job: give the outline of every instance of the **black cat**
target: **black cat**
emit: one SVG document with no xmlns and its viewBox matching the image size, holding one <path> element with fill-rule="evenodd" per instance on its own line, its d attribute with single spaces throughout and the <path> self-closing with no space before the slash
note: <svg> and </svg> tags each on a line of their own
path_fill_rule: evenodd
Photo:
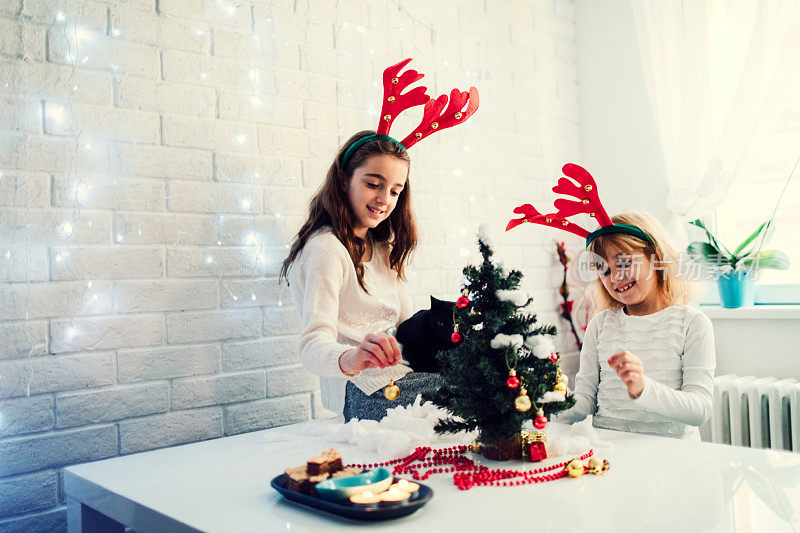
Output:
<svg viewBox="0 0 800 533">
<path fill-rule="evenodd" d="M 412 369 L 416 372 L 427 372 L 438 373 L 440 369 L 434 354 L 440 351 L 450 349 L 455 346 L 451 339 L 453 331 L 453 310 L 455 302 L 439 300 L 431 296 L 431 308 L 427 310 L 421 310 L 405 321 L 398 325 L 395 337 L 402 346 L 403 358 L 409 362 Z"/>
</svg>

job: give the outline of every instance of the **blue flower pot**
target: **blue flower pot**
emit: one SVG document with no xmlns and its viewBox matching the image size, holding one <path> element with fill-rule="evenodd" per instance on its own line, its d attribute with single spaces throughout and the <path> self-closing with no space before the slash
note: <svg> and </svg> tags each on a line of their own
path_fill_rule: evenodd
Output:
<svg viewBox="0 0 800 533">
<path fill-rule="evenodd" d="M 722 308 L 737 308 L 750 306 L 754 306 L 754 282 L 751 272 L 747 271 L 733 271 L 719 276 L 717 280 Z"/>
</svg>

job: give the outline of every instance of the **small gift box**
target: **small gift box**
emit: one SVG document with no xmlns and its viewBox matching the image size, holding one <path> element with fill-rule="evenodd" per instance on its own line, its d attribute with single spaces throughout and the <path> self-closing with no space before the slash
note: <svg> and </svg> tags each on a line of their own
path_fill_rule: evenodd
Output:
<svg viewBox="0 0 800 533">
<path fill-rule="evenodd" d="M 523 447 L 523 459 L 534 462 L 542 461 L 547 458 L 545 443 L 547 439 L 545 432 L 535 431 L 522 431 Z"/>
<path fill-rule="evenodd" d="M 531 462 L 536 462 L 541 461 L 547 458 L 547 454 L 544 442 L 539 441 L 531 443 L 529 448 L 530 458 Z"/>
</svg>

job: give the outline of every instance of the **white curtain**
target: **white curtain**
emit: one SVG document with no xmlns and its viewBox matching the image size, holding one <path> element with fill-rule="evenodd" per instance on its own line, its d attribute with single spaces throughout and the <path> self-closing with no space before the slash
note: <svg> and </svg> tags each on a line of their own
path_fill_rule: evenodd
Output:
<svg viewBox="0 0 800 533">
<path fill-rule="evenodd" d="M 800 0 L 631 0 L 647 87 L 663 152 L 669 191 L 667 200 L 668 224 L 676 236 L 684 233 L 685 221 L 710 214 L 743 177 L 766 136 L 773 131 L 779 110 L 788 94 L 797 90 L 800 65 Z"/>
</svg>

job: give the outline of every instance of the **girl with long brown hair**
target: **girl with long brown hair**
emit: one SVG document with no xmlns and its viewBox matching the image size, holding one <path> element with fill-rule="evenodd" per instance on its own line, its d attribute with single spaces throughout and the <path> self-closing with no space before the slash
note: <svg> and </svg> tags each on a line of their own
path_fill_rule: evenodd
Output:
<svg viewBox="0 0 800 533">
<path fill-rule="evenodd" d="M 370 130 L 352 136 L 339 151 L 320 189 L 311 200 L 309 217 L 298 233 L 283 266 L 282 275 L 288 277 L 291 290 L 301 316 L 303 330 L 300 340 L 300 356 L 305 368 L 321 376 L 322 405 L 335 412 L 343 412 L 346 379 L 352 381 L 367 395 L 410 373 L 410 368 L 398 364 L 402 355 L 395 339 L 386 332 L 411 315 L 412 308 L 403 283 L 405 262 L 417 244 L 417 232 L 411 208 L 409 175 L 410 161 L 405 148 L 387 139 L 371 139 L 351 152 L 347 160 L 343 160 L 344 153 L 361 140 L 374 135 Z"/>
<path fill-rule="evenodd" d="M 381 418 L 392 403 L 383 397 L 381 389 L 401 379 L 399 403 L 411 403 L 426 377 L 414 375 L 409 367 L 401 364 L 401 350 L 391 333 L 399 323 L 412 315 L 412 306 L 404 288 L 406 262 L 417 244 L 417 231 L 411 207 L 410 162 L 407 149 L 430 134 L 464 122 L 478 108 L 478 94 L 474 87 L 469 92 L 453 91 L 434 100 L 427 96 L 422 86 L 403 93 L 405 87 L 423 77 L 414 70 L 399 73 L 411 59 L 407 59 L 384 70 L 384 98 L 378 131 L 363 131 L 351 137 L 339 150 L 320 188 L 310 202 L 309 217 L 297 234 L 281 272 L 287 279 L 301 319 L 302 329 L 299 344 L 300 359 L 307 370 L 319 375 L 323 406 L 347 418 Z M 425 105 L 422 123 L 400 142 L 388 135 L 392 122 L 401 111 L 419 105 Z"/>
</svg>

